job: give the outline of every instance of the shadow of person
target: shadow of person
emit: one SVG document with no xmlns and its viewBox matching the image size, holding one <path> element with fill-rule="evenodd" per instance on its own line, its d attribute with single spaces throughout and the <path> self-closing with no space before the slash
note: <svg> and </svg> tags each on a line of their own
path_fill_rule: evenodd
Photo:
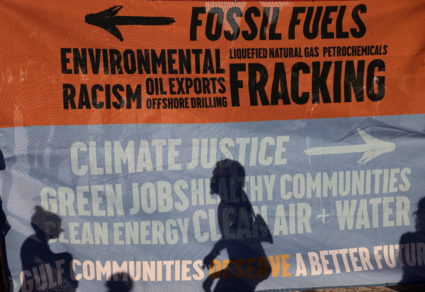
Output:
<svg viewBox="0 0 425 292">
<path fill-rule="evenodd" d="M 211 291 L 214 280 L 218 280 L 214 288 L 213 292 L 232 291 L 255 291 L 257 285 L 261 282 L 268 278 L 271 272 L 271 267 L 261 243 L 262 241 L 273 242 L 270 232 L 263 218 L 259 215 L 255 215 L 247 195 L 243 189 L 245 180 L 245 171 L 242 165 L 236 161 L 226 159 L 216 163 L 210 186 L 212 194 L 216 194 L 221 198 L 217 213 L 219 229 L 221 234 L 221 238 L 214 246 L 210 253 L 205 257 L 203 262 L 205 267 L 212 269 L 214 265 L 214 260 L 224 248 L 226 249 L 229 257 L 229 263 L 227 267 L 220 271 L 210 274 L 203 284 L 204 291 Z"/>
<path fill-rule="evenodd" d="M 22 245 L 20 253 L 22 266 L 21 279 L 21 292 L 38 291 L 45 291 L 51 292 L 55 291 L 72 292 L 76 291 L 78 283 L 74 278 L 74 272 L 72 268 L 72 255 L 69 253 L 53 253 L 49 247 L 48 240 L 58 238 L 62 231 L 61 218 L 57 215 L 51 212 L 44 210 L 41 206 L 36 206 L 35 211 L 31 219 L 31 225 L 36 233 L 27 238 Z"/>
<path fill-rule="evenodd" d="M 399 258 L 403 271 L 402 278 L 396 290 L 403 291 L 425 291 L 425 267 L 425 197 L 419 200 L 417 209 L 414 214 L 415 216 L 415 232 L 408 232 L 403 234 L 400 239 L 399 252 Z"/>
<path fill-rule="evenodd" d="M 107 292 L 130 292 L 133 288 L 133 281 L 129 274 L 125 273 L 118 273 L 111 275 L 111 276 L 106 283 L 106 287 L 108 288 Z"/>
<path fill-rule="evenodd" d="M 11 291 L 10 287 L 13 282 L 12 281 L 10 272 L 7 259 L 6 246 L 6 242 L 5 238 L 11 227 L 3 210 L 1 196 L 0 198 L 0 273 L 1 271 L 0 278 L 0 288 L 6 291 Z"/>
<path fill-rule="evenodd" d="M 11 286 L 13 282 L 12 281 L 10 272 L 7 259 L 6 246 L 5 236 L 10 231 L 11 227 L 8 221 L 5 213 L 3 207 L 2 197 L 0 195 L 0 256 L 1 264 L 0 268 L 1 272 L 2 284 L 4 290 L 11 291 L 12 287 Z M 6 170 L 6 165 L 2 151 L 0 150 L 0 171 Z"/>
</svg>

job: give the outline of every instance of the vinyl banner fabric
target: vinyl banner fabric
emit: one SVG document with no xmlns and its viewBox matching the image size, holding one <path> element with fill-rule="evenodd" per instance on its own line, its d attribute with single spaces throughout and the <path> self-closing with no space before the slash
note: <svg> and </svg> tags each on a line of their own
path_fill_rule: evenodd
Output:
<svg viewBox="0 0 425 292">
<path fill-rule="evenodd" d="M 287 289 L 425 282 L 425 103 L 424 99 L 425 5 L 424 0 L 294 1 L 264 2 L 132 1 L 2 0 L 0 24 L 3 38 L 0 54 L 0 148 L 2 153 L 0 179 L 2 206 L 11 230 L 4 219 L 1 223 L 4 238 L 12 291 L 279 291 Z"/>
</svg>

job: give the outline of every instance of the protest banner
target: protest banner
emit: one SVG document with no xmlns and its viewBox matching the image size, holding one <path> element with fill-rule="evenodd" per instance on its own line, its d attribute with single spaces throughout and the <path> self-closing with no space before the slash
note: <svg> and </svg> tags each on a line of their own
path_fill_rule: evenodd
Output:
<svg viewBox="0 0 425 292">
<path fill-rule="evenodd" d="M 201 291 L 211 285 L 243 285 L 256 291 L 419 282 L 425 280 L 424 194 L 425 133 L 424 6 L 423 0 L 295 1 L 240 2 L 156 1 L 63 1 L 3 0 L 1 24 L 4 44 L 0 49 L 0 145 L 6 168 L 0 171 L 0 187 L 4 210 L 11 228 L 6 237 L 6 252 L 14 291 L 102 291 L 118 285 L 124 291 Z"/>
</svg>

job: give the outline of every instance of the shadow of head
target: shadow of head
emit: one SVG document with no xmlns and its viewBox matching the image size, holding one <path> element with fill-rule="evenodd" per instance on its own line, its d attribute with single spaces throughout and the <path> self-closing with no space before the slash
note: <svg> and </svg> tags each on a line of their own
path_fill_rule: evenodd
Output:
<svg viewBox="0 0 425 292">
<path fill-rule="evenodd" d="M 419 200 L 417 209 L 414 213 L 415 217 L 416 217 L 415 222 L 415 226 L 417 231 L 421 231 L 425 232 L 425 197 Z"/>
<path fill-rule="evenodd" d="M 0 148 L 0 170 L 5 170 L 6 167 L 4 157 L 2 152 Z"/>
<path fill-rule="evenodd" d="M 240 190 L 244 187 L 245 179 L 245 170 L 243 166 L 237 161 L 232 160 L 228 159 L 224 159 L 216 163 L 216 165 L 213 171 L 213 175 L 211 179 L 210 185 L 211 193 L 220 195 L 221 196 L 226 195 L 230 195 L 236 191 Z"/>
<path fill-rule="evenodd" d="M 132 290 L 133 288 L 133 281 L 128 273 L 117 273 L 112 275 L 106 283 L 106 287 L 108 288 L 108 292 L 128 292 Z"/>
<path fill-rule="evenodd" d="M 36 206 L 35 211 L 31 219 L 31 225 L 37 234 L 41 234 L 48 239 L 58 238 L 61 232 L 63 231 L 61 222 L 61 218 L 57 215 L 51 212 L 45 210 L 40 206 Z"/>
<path fill-rule="evenodd" d="M 11 227 L 7 219 L 6 215 L 3 210 L 2 201 L 1 196 L 0 199 L 0 232 L 2 232 L 4 236 L 5 235 L 6 235 L 11 228 Z M 0 148 L 0 171 L 3 170 L 5 170 L 6 167 L 4 157 L 2 152 Z"/>
</svg>

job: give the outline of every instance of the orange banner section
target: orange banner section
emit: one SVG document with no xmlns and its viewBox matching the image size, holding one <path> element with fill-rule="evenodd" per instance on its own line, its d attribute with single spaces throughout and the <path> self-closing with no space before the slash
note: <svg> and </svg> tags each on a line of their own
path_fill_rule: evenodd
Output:
<svg viewBox="0 0 425 292">
<path fill-rule="evenodd" d="M 141 123 L 206 123 L 410 114 L 425 113 L 424 88 L 424 12 L 425 6 L 422 0 L 396 1 L 398 0 L 255 2 L 134 1 L 91 1 L 50 0 L 42 4 L 29 0 L 6 0 L 1 3 L 4 46 L 0 47 L 1 76 L 0 91 L 0 127 L 47 125 L 110 124 Z M 408 19 L 404 15 L 418 15 Z"/>
</svg>

